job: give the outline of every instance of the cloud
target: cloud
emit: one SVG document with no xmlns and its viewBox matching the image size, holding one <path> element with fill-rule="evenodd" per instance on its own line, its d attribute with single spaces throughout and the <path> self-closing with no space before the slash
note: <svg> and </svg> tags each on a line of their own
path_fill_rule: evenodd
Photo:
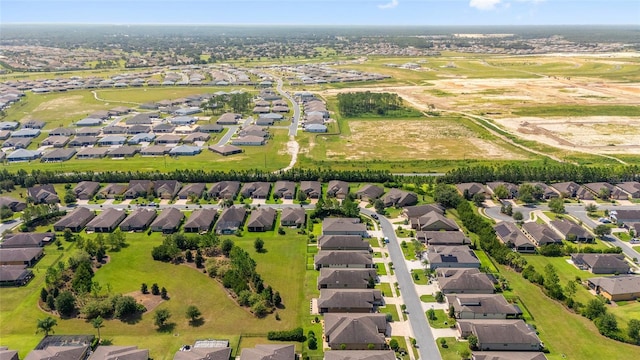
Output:
<svg viewBox="0 0 640 360">
<path fill-rule="evenodd" d="M 378 8 L 381 9 L 391 9 L 396 7 L 399 5 L 399 1 L 397 0 L 391 0 L 389 3 L 378 5 Z"/>
<path fill-rule="evenodd" d="M 496 5 L 500 4 L 502 0 L 470 0 L 469 6 L 481 10 L 493 10 L 496 6 Z"/>
</svg>

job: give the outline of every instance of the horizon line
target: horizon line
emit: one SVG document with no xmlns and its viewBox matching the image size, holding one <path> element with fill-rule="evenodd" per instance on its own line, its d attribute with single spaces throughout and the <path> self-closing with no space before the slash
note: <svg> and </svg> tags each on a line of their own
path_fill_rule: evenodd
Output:
<svg viewBox="0 0 640 360">
<path fill-rule="evenodd" d="M 72 25 L 95 26 L 111 25 L 112 26 L 254 26 L 258 27 L 269 26 L 279 26 L 324 27 L 374 27 L 379 28 L 422 27 L 523 27 L 540 26 L 544 27 L 559 26 L 593 26 L 636 27 L 640 28 L 640 24 L 635 24 L 631 23 L 627 24 L 593 23 L 569 24 L 498 24 L 494 25 L 486 24 L 440 24 L 436 25 L 422 24 L 386 24 L 382 25 L 378 24 L 289 24 L 283 23 L 279 24 L 271 23 L 220 23 L 216 24 L 210 23 L 93 23 L 71 22 L 3 22 L 0 26 L 13 25 Z"/>
</svg>

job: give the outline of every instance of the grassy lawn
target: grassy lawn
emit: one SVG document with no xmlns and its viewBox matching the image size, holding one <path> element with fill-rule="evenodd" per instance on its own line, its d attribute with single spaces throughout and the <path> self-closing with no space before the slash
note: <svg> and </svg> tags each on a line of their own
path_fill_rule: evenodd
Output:
<svg viewBox="0 0 640 360">
<path fill-rule="evenodd" d="M 594 324 L 589 320 L 579 315 L 570 312 L 560 304 L 546 297 L 538 287 L 530 283 L 519 274 L 501 266 L 501 273 L 508 281 L 515 294 L 526 300 L 532 315 L 536 319 L 531 323 L 536 325 L 541 339 L 552 353 L 546 355 L 550 359 L 563 359 L 562 354 L 571 359 L 629 359 L 629 354 L 638 353 L 638 347 L 609 339 L 599 334 Z"/>
<path fill-rule="evenodd" d="M 374 237 L 370 238 L 369 237 L 369 242 L 371 247 L 374 248 L 380 247 L 380 240 L 378 238 Z"/>
<path fill-rule="evenodd" d="M 544 275 L 544 267 L 551 263 L 556 269 L 560 280 L 560 284 L 564 287 L 569 281 L 573 281 L 578 277 L 584 280 L 588 278 L 599 276 L 586 271 L 581 270 L 567 262 L 568 257 L 546 257 L 538 255 L 527 254 L 522 256 L 524 256 L 528 263 L 536 268 L 536 271 Z M 574 299 L 585 304 L 594 297 L 582 286 L 577 286 L 577 291 Z"/>
<path fill-rule="evenodd" d="M 385 263 L 376 263 L 377 273 L 379 275 L 387 275 L 387 273 L 386 266 L 383 264 Z"/>
<path fill-rule="evenodd" d="M 449 328 L 455 326 L 456 320 L 448 317 L 444 310 L 439 309 L 435 310 L 435 314 L 436 318 L 432 319 L 427 318 L 431 327 L 440 329 Z"/>
<path fill-rule="evenodd" d="M 511 112 L 515 115 L 528 117 L 532 116 L 541 117 L 570 116 L 637 116 L 640 112 L 640 107 L 628 105 L 595 105 L 591 106 L 579 105 L 551 105 L 547 106 L 543 105 L 537 105 L 533 107 L 525 107 L 515 109 Z"/>
<path fill-rule="evenodd" d="M 458 341 L 453 337 L 447 337 L 445 338 L 440 338 L 436 339 L 436 342 L 440 351 L 440 356 L 441 354 L 443 360 L 460 360 L 462 351 L 469 349 L 468 342 L 464 341 Z M 446 339 L 446 347 L 442 347 L 440 344 L 441 339 Z"/>
<path fill-rule="evenodd" d="M 415 236 L 415 232 L 414 231 L 410 229 L 406 229 L 399 227 L 398 227 L 395 232 L 396 232 L 396 236 L 400 238 L 409 238 Z"/>
<path fill-rule="evenodd" d="M 399 350 L 403 349 L 408 352 L 403 355 L 400 354 L 402 353 L 396 353 L 397 358 L 404 360 L 409 360 L 410 358 L 408 351 L 410 351 L 407 343 L 406 342 L 404 337 L 398 336 L 393 336 L 390 338 L 397 340 L 399 345 Z"/>
<path fill-rule="evenodd" d="M 480 261 L 482 267 L 491 273 L 495 273 L 499 271 L 498 270 L 495 266 L 491 260 L 483 250 L 475 250 L 474 252 Z"/>
<path fill-rule="evenodd" d="M 395 304 L 391 304 L 383 307 L 379 307 L 378 309 L 380 313 L 387 313 L 391 314 L 392 318 L 392 321 L 399 321 L 400 319 L 399 317 L 397 308 Z"/>
<path fill-rule="evenodd" d="M 175 265 L 154 261 L 150 255 L 151 248 L 161 243 L 162 235 L 127 234 L 128 247 L 119 252 L 111 254 L 111 262 L 97 271 L 94 279 L 102 285 L 103 289 L 110 288 L 113 293 L 128 293 L 138 291 L 142 282 L 154 283 L 167 288 L 170 299 L 160 304 L 158 308 L 166 308 L 173 314 L 169 322 L 175 324 L 171 332 L 159 333 L 153 324 L 153 313 L 145 313 L 138 323 L 129 324 L 116 320 L 107 320 L 101 332 L 103 337 L 117 344 L 134 344 L 151 350 L 151 357 L 158 359 L 171 358 L 180 345 L 190 343 L 206 334 L 211 337 L 222 338 L 237 342 L 240 333 L 266 333 L 267 329 L 288 329 L 301 325 L 305 314 L 299 310 L 308 304 L 303 287 L 306 271 L 290 271 L 294 268 L 303 269 L 306 243 L 304 236 L 298 236 L 293 232 L 284 236 L 278 236 L 272 233 L 232 238 L 236 244 L 248 251 L 257 263 L 257 269 L 266 283 L 282 294 L 284 308 L 278 310 L 281 320 L 277 321 L 273 315 L 260 319 L 255 318 L 244 308 L 239 307 L 229 298 L 221 285 L 198 270 L 182 265 Z M 36 277 L 27 287 L 2 289 L 0 293 L 0 314 L 3 320 L 2 333 L 3 345 L 20 350 L 21 358 L 40 341 L 41 335 L 34 335 L 36 319 L 46 316 L 37 307 L 38 294 L 44 280 L 43 273 L 48 261 L 56 257 L 55 249 L 47 248 L 47 255 L 35 269 Z M 92 326 L 82 319 L 59 320 L 55 334 L 94 333 Z M 197 305 L 203 314 L 204 324 L 193 328 L 183 316 L 188 305 Z M 258 236 L 264 239 L 267 252 L 258 254 L 253 247 L 253 240 Z M 9 323 L 3 319 L 13 319 Z"/>
<path fill-rule="evenodd" d="M 430 295 L 425 294 L 420 296 L 420 300 L 423 302 L 436 302 L 435 298 L 434 296 L 429 294 Z"/>
<path fill-rule="evenodd" d="M 420 269 L 413 269 L 411 271 L 413 282 L 418 285 L 427 285 L 428 281 L 428 279 L 426 275 L 425 277 L 424 270 Z"/>
<path fill-rule="evenodd" d="M 380 283 L 375 285 L 375 288 L 381 290 L 383 296 L 387 296 L 390 297 L 393 295 L 391 289 L 391 285 L 388 283 Z"/>
<path fill-rule="evenodd" d="M 410 261 L 415 260 L 416 260 L 416 257 L 414 247 L 412 243 L 410 242 L 405 242 L 401 243 L 401 249 L 403 253 L 405 259 Z"/>
</svg>

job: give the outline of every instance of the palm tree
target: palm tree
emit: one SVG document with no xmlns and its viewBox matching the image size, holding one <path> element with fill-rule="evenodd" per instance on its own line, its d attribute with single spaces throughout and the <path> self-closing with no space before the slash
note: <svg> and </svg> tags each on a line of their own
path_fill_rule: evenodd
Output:
<svg viewBox="0 0 640 360">
<path fill-rule="evenodd" d="M 98 341 L 100 341 L 101 337 L 100 332 L 100 328 L 103 327 L 103 322 L 104 320 L 99 316 L 95 318 L 91 321 L 91 322 L 94 328 L 97 329 L 98 335 Z"/>
<path fill-rule="evenodd" d="M 57 321 L 53 318 L 51 317 L 47 317 L 44 319 L 38 319 L 37 322 L 37 332 L 43 332 L 45 335 L 45 337 L 49 335 L 50 332 L 54 334 L 53 327 L 57 325 Z"/>
</svg>

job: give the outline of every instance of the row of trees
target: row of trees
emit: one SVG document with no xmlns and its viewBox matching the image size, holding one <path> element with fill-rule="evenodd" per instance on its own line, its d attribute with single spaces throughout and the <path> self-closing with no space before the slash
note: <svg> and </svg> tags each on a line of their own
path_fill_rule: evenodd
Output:
<svg viewBox="0 0 640 360">
<path fill-rule="evenodd" d="M 369 114 L 384 115 L 391 111 L 402 109 L 403 102 L 402 98 L 396 94 L 390 93 L 375 93 L 367 91 L 368 92 L 358 92 L 342 93 L 337 95 L 338 104 L 338 108 L 341 114 L 345 117 L 356 117 Z"/>
<path fill-rule="evenodd" d="M 205 111 L 209 110 L 216 114 L 220 114 L 228 110 L 230 110 L 236 113 L 243 113 L 249 110 L 253 96 L 249 93 L 241 92 L 237 93 L 220 95 L 215 95 L 207 101 L 202 103 L 201 108 Z"/>
</svg>

